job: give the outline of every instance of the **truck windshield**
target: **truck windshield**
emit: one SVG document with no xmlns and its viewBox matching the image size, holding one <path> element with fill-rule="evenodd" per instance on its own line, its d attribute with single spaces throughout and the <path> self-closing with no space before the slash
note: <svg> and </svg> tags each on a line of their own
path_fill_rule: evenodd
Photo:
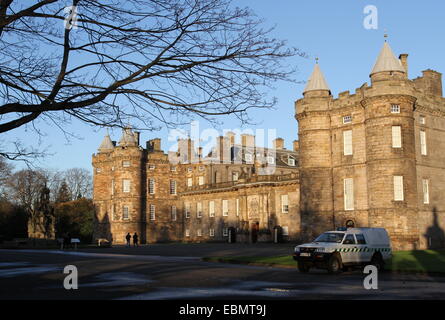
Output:
<svg viewBox="0 0 445 320">
<path fill-rule="evenodd" d="M 345 234 L 341 233 L 327 232 L 320 235 L 320 236 L 316 238 L 314 242 L 320 242 L 337 243 L 341 243 Z"/>
</svg>

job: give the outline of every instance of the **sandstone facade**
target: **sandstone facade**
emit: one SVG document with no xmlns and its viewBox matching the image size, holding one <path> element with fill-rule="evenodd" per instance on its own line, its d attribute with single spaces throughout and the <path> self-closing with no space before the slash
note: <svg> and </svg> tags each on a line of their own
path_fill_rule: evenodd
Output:
<svg viewBox="0 0 445 320">
<path fill-rule="evenodd" d="M 389 64 L 378 60 L 371 76 L 371 86 L 364 84 L 353 94 L 342 92 L 336 100 L 325 87 L 306 91 L 303 98 L 296 102 L 296 118 L 299 123 L 300 157 L 300 200 L 303 233 L 310 237 L 324 229 L 344 226 L 346 221 L 352 220 L 357 227 L 385 227 L 389 232 L 395 249 L 407 249 L 445 246 L 443 232 L 445 225 L 445 199 L 441 196 L 445 187 L 445 159 L 443 154 L 445 134 L 445 100 L 442 96 L 441 74 L 431 70 L 424 71 L 423 76 L 413 80 L 408 79 L 407 55 L 401 56 L 403 63 L 394 57 L 386 42 L 381 55 L 387 61 L 393 59 Z"/>
<path fill-rule="evenodd" d="M 237 145 L 230 134 L 219 138 L 219 143 L 210 155 L 204 157 L 196 149 L 190 139 L 178 141 L 178 151 L 174 154 L 162 152 L 160 139 L 149 140 L 146 148 L 139 147 L 138 135 L 127 128 L 118 144 L 106 136 L 97 154 L 93 155 L 94 179 L 94 200 L 97 210 L 95 238 L 105 238 L 115 243 L 124 243 L 126 234 L 138 233 L 142 243 L 177 241 L 197 242 L 204 241 L 229 241 L 229 234 L 236 234 L 231 241 L 253 242 L 260 241 L 272 241 L 276 235 L 282 240 L 296 240 L 300 238 L 298 176 L 298 152 L 283 149 L 283 139 L 276 139 L 276 148 L 270 149 L 254 147 L 254 136 L 242 136 L 242 145 Z"/>
<path fill-rule="evenodd" d="M 149 140 L 145 149 L 139 146 L 139 135 L 127 129 L 117 145 L 106 136 L 97 154 L 93 155 L 94 179 L 94 200 L 98 209 L 96 231 L 96 237 L 106 237 L 116 243 L 122 243 L 127 232 L 138 232 L 143 242 L 182 241 L 271 241 L 280 234 L 284 240 L 300 241 L 311 240 L 321 232 L 351 223 L 358 227 L 384 227 L 389 231 L 394 249 L 432 248 L 445 246 L 445 164 L 445 100 L 442 95 L 441 73 L 427 69 L 420 78 L 408 79 L 408 55 L 404 54 L 397 59 L 386 42 L 371 74 L 371 86 L 365 83 L 352 94 L 348 91 L 333 97 L 317 64 L 302 98 L 295 102 L 295 116 L 299 125 L 299 138 L 292 151 L 283 149 L 283 139 L 277 139 L 273 149 L 256 148 L 253 136 L 243 135 L 240 144 L 235 144 L 234 135 L 230 133 L 220 139 L 211 154 L 203 156 L 202 149 L 196 149 L 191 140 L 178 140 L 179 150 L 173 156 L 162 152 L 159 139 Z"/>
</svg>

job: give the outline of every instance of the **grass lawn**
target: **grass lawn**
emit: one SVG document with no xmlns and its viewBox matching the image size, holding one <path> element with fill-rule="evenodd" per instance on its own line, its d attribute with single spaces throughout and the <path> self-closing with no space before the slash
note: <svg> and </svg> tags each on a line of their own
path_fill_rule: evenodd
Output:
<svg viewBox="0 0 445 320">
<path fill-rule="evenodd" d="M 393 252 L 393 258 L 386 264 L 386 269 L 401 272 L 417 272 L 426 273 L 430 272 L 435 273 L 445 273 L 445 250 L 424 250 L 422 251 L 403 251 Z M 259 257 L 210 257 L 204 258 L 205 261 L 222 262 L 265 265 L 270 266 L 296 267 L 296 263 L 291 256 L 287 255 L 285 256 Z"/>
</svg>

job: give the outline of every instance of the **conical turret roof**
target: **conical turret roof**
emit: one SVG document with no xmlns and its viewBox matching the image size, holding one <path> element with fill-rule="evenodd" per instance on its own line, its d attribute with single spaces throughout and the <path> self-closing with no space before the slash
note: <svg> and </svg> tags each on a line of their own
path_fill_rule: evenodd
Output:
<svg viewBox="0 0 445 320">
<path fill-rule="evenodd" d="M 405 70 L 400 60 L 396 58 L 389 44 L 385 41 L 384 45 L 371 72 L 371 75 L 380 72 L 396 71 L 405 72 Z"/>
<path fill-rule="evenodd" d="M 309 91 L 320 90 L 325 90 L 330 91 L 330 89 L 328 85 L 320 68 L 318 63 L 316 63 L 312 74 L 308 81 L 308 82 L 305 89 L 304 89 L 303 93 L 305 93 Z"/>
<path fill-rule="evenodd" d="M 101 144 L 98 149 L 100 151 L 98 152 L 103 152 L 112 151 L 114 148 L 114 146 L 111 139 L 109 135 L 107 134 L 104 138 Z"/>
</svg>

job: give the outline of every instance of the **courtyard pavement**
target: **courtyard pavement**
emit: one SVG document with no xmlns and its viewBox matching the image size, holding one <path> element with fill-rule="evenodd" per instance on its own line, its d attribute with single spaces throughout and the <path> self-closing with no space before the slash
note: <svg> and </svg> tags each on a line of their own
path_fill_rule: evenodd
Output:
<svg viewBox="0 0 445 320">
<path fill-rule="evenodd" d="M 136 248 L 89 249 L 80 251 L 40 250 L 0 250 L 0 300 L 19 299 L 42 299 L 46 300 L 61 299 L 121 299 L 144 300 L 219 299 L 276 299 L 280 300 L 335 299 L 445 299 L 445 276 L 383 273 L 378 277 L 378 290 L 366 290 L 363 285 L 364 277 L 361 271 L 348 272 L 337 275 L 330 275 L 321 270 L 314 270 L 307 274 L 300 273 L 295 269 L 215 263 L 202 261 L 198 256 L 211 255 L 239 255 L 243 253 L 256 255 L 288 253 L 286 246 L 259 245 L 247 246 L 244 251 L 241 244 L 225 247 L 210 245 L 158 245 Z M 66 290 L 63 285 L 66 275 L 63 271 L 67 265 L 75 266 L 78 271 L 78 290 Z"/>
<path fill-rule="evenodd" d="M 110 248 L 84 248 L 77 250 L 81 252 L 98 253 L 110 253 L 136 255 L 148 255 L 178 257 L 208 257 L 212 256 L 223 257 L 235 257 L 239 256 L 250 257 L 261 257 L 285 255 L 291 255 L 296 244 L 290 243 L 282 243 L 278 244 L 268 243 L 258 243 L 254 244 L 240 243 L 194 243 L 190 244 L 182 243 L 170 243 L 166 244 L 155 244 L 141 245 L 138 247 L 127 247 L 123 245 L 115 245 Z"/>
</svg>

